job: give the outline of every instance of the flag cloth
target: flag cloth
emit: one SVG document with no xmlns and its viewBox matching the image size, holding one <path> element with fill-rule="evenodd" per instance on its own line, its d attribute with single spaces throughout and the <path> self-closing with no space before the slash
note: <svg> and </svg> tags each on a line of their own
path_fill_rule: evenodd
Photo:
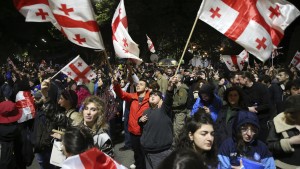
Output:
<svg viewBox="0 0 300 169">
<path fill-rule="evenodd" d="M 291 64 L 297 68 L 299 71 L 300 69 L 300 52 L 297 51 L 295 54 L 295 55 L 292 60 L 291 63 Z"/>
<path fill-rule="evenodd" d="M 199 12 L 200 16 L 199 19 L 205 22 L 242 46 L 250 53 L 262 61 L 266 61 L 271 56 L 271 52 L 277 47 L 283 37 L 285 28 L 298 17 L 300 13 L 296 7 L 290 3 L 284 0 L 255 0 L 251 1 L 247 0 L 203 0 Z"/>
<path fill-rule="evenodd" d="M 151 39 L 149 38 L 147 34 L 146 33 L 147 40 L 148 48 L 150 52 L 155 53 L 155 50 L 154 45 Z"/>
<path fill-rule="evenodd" d="M 62 69 L 61 68 L 61 72 L 62 72 L 69 77 L 74 80 L 77 81 L 85 82 L 87 80 L 89 81 L 96 77 L 96 75 L 92 69 L 86 64 L 80 56 L 78 56 L 75 58 L 67 65 Z"/>
<path fill-rule="evenodd" d="M 249 59 L 249 55 L 247 51 L 245 50 L 244 50 L 238 55 L 222 55 L 222 58 L 226 65 L 229 70 L 232 71 L 242 70 L 246 61 L 247 63 Z"/>
<path fill-rule="evenodd" d="M 113 44 L 117 57 L 122 58 L 126 58 L 132 60 L 134 63 L 139 64 L 143 62 L 139 57 L 140 50 L 139 49 L 137 44 L 133 41 L 128 32 L 128 26 L 126 13 L 125 11 L 124 0 L 121 0 L 114 14 L 112 22 L 112 34 Z"/>
<path fill-rule="evenodd" d="M 66 1 L 60 0 L 13 0 L 16 7 L 25 17 L 27 22 L 50 22 L 66 36 L 71 42 L 81 46 L 95 49 L 99 49 L 104 50 L 104 46 L 98 25 L 94 18 L 94 14 L 92 6 L 89 0 Z"/>
<path fill-rule="evenodd" d="M 96 148 L 92 148 L 78 155 L 72 156 L 68 158 L 64 161 L 62 165 L 62 169 L 109 169 L 128 169 L 122 165 L 119 164 L 110 157 Z"/>
<path fill-rule="evenodd" d="M 31 119 L 35 118 L 36 114 L 36 110 L 34 105 L 35 105 L 33 97 L 30 91 L 19 91 L 16 96 L 16 106 L 18 111 L 22 113 L 22 115 L 20 119 L 19 118 L 18 123 L 21 123 Z"/>
</svg>

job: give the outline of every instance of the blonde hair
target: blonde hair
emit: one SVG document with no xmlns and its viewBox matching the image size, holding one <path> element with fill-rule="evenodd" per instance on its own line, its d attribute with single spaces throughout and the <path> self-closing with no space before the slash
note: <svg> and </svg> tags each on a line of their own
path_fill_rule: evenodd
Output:
<svg viewBox="0 0 300 169">
<path fill-rule="evenodd" d="M 84 109 L 88 104 L 93 103 L 94 103 L 98 111 L 98 115 L 97 119 L 91 128 L 93 132 L 97 132 L 101 129 L 104 130 L 108 130 L 107 115 L 105 108 L 105 103 L 101 98 L 97 96 L 92 95 L 88 97 L 83 101 L 83 107 L 81 111 L 81 113 L 82 113 Z"/>
</svg>

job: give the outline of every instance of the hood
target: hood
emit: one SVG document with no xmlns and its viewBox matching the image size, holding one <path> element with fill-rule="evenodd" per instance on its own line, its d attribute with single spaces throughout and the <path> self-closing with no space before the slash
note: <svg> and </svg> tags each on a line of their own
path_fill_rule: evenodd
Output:
<svg viewBox="0 0 300 169">
<path fill-rule="evenodd" d="M 241 126 L 248 123 L 253 125 L 257 127 L 259 130 L 260 128 L 259 121 L 257 115 L 254 113 L 248 111 L 242 110 L 238 112 L 233 127 L 234 125 L 233 132 L 234 132 L 233 135 L 237 135 L 236 134 L 239 130 Z"/>
<path fill-rule="evenodd" d="M 4 124 L 16 122 L 17 121 L 21 118 L 22 115 L 23 114 L 16 109 L 16 104 L 14 102 L 8 101 L 4 101 L 0 103 L 0 108 L 1 106 L 0 113 L 0 123 Z"/>
</svg>

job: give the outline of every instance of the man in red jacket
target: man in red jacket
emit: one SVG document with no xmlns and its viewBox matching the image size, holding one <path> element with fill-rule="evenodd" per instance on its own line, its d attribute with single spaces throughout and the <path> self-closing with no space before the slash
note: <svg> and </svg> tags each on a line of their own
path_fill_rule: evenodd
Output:
<svg viewBox="0 0 300 169">
<path fill-rule="evenodd" d="M 115 79 L 113 83 L 114 85 L 114 90 L 119 97 L 127 102 L 131 103 L 130 105 L 130 109 L 128 125 L 128 130 L 130 133 L 130 135 L 132 146 L 134 153 L 135 165 L 137 169 L 145 169 L 145 161 L 143 152 L 140 143 L 141 131 L 140 127 L 138 123 L 138 120 L 142 115 L 145 110 L 149 108 L 149 102 L 148 104 L 149 98 L 148 84 L 146 80 L 147 79 L 140 79 L 136 86 L 136 92 L 134 93 L 129 93 L 122 91 L 119 82 Z"/>
</svg>

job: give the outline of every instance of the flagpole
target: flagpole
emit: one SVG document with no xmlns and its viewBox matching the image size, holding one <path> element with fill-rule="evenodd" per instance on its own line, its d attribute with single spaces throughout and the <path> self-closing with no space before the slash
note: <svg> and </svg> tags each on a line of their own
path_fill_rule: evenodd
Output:
<svg viewBox="0 0 300 169">
<path fill-rule="evenodd" d="M 195 27 L 200 15 L 200 10 L 199 10 L 195 19 L 192 29 L 190 33 L 184 49 L 180 59 L 178 63 L 177 70 L 176 68 L 175 75 L 176 75 L 178 71 L 181 64 L 181 62 L 183 58 L 186 51 L 187 47 L 189 43 Z"/>
</svg>

